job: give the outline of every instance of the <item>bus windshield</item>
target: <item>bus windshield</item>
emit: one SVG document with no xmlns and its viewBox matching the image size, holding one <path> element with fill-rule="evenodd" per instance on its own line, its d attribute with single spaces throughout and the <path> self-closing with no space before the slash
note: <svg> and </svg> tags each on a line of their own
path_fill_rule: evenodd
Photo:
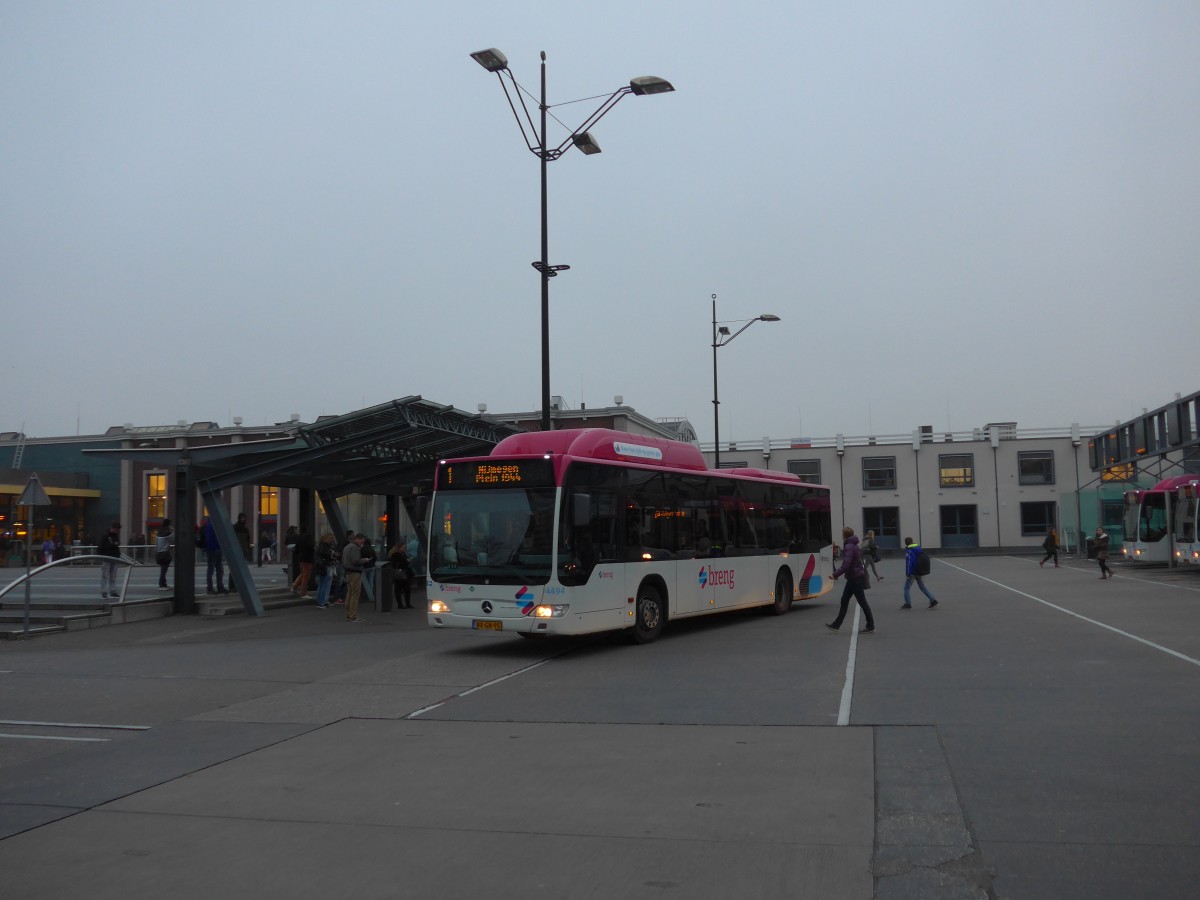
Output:
<svg viewBox="0 0 1200 900">
<path fill-rule="evenodd" d="M 463 465 L 443 467 L 431 517 L 429 566 L 431 578 L 442 583 L 535 585 L 549 582 L 553 549 L 552 541 L 556 490 L 550 465 L 533 467 L 528 461 L 515 465 L 479 465 L 467 471 Z M 491 478 L 497 470 L 503 474 L 499 479 Z"/>
<path fill-rule="evenodd" d="M 1167 494 L 1160 492 L 1147 492 L 1143 495 L 1141 509 L 1139 539 L 1148 543 L 1160 542 L 1167 534 Z"/>
</svg>

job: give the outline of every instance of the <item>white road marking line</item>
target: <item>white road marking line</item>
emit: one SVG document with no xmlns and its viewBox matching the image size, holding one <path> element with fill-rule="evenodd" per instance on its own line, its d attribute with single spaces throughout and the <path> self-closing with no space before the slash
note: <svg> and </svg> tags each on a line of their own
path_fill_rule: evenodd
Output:
<svg viewBox="0 0 1200 900">
<path fill-rule="evenodd" d="M 52 740 L 78 742 L 107 742 L 111 739 L 105 738 L 79 737 L 51 736 L 0 733 L 0 738 L 42 740 Z"/>
<path fill-rule="evenodd" d="M 8 720 L 0 720 L 0 725 L 11 726 L 23 726 L 69 728 L 74 728 L 104 730 L 150 730 L 151 726 L 94 724 L 30 721 Z"/>
<path fill-rule="evenodd" d="M 1113 577 L 1139 583 L 1171 588 L 1200 593 L 1200 586 L 1193 586 L 1138 577 L 1130 572 L 1136 572 L 1136 569 L 1131 570 L 1122 566 L 1119 572 L 1114 571 Z M 1064 565 L 1060 568 L 1074 573 L 1094 575 L 1097 569 L 1090 566 L 1083 568 L 1073 565 Z M 1017 560 L 1027 561 L 1031 558 L 1025 556 L 1014 556 L 1010 555 L 1005 558 Z M 1160 569 L 1167 568 L 1163 565 L 1157 567 Z"/>
<path fill-rule="evenodd" d="M 1079 619 L 1135 641 L 1200 667 L 1200 661 L 1181 653 L 1107 624 L 1080 614 L 1004 584 L 943 560 L 942 564 L 1022 596 Z"/>
<path fill-rule="evenodd" d="M 545 659 L 500 677 L 468 689 L 459 693 L 448 699 L 415 711 L 404 717 L 406 719 L 412 719 L 437 708 L 454 699 L 465 697 L 473 693 L 533 670 L 551 661 L 550 659 Z"/>
<path fill-rule="evenodd" d="M 852 633 L 849 649 L 845 680 L 842 693 L 837 722 L 837 726 L 845 726 L 849 724 L 856 664 L 856 653 L 859 628 L 860 609 L 856 602 L 852 626 Z"/>
</svg>

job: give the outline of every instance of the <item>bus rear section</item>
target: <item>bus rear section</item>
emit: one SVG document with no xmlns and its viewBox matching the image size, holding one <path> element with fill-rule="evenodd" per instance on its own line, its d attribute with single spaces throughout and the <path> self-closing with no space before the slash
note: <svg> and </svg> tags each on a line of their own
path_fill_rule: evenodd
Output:
<svg viewBox="0 0 1200 900">
<path fill-rule="evenodd" d="M 710 471 L 694 446 L 600 429 L 582 429 L 514 436 L 499 444 L 490 458 L 439 462 L 430 526 L 429 624 L 528 635 L 582 634 L 626 628 L 639 643 L 655 640 L 668 620 L 758 606 L 782 614 L 794 601 L 819 596 L 830 589 L 822 575 L 832 563 L 829 491 L 784 473 Z"/>
<path fill-rule="evenodd" d="M 1173 516 L 1174 528 L 1175 558 L 1179 564 L 1200 566 L 1200 523 L 1197 518 L 1200 514 L 1200 479 L 1194 479 L 1176 488 L 1174 496 L 1174 512 Z"/>
<path fill-rule="evenodd" d="M 1124 535 L 1122 547 L 1124 558 L 1129 561 L 1142 562 L 1167 562 L 1167 557 L 1165 541 L 1166 533 L 1166 496 L 1151 489 L 1125 492 Z"/>
</svg>

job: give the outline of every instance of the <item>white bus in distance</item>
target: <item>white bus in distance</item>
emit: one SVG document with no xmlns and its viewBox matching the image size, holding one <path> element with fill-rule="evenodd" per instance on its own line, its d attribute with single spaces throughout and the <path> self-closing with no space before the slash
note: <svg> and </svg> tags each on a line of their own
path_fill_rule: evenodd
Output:
<svg viewBox="0 0 1200 900">
<path fill-rule="evenodd" d="M 656 640 L 668 620 L 760 606 L 780 616 L 794 603 L 827 593 L 832 559 L 831 508 L 828 488 L 803 482 L 793 474 L 746 469 L 710 470 L 694 445 L 604 429 L 576 429 L 515 435 L 501 441 L 488 456 L 438 462 L 429 521 L 428 622 L 432 626 L 515 633 L 522 636 L 571 635 L 626 629 L 636 643 Z"/>
</svg>

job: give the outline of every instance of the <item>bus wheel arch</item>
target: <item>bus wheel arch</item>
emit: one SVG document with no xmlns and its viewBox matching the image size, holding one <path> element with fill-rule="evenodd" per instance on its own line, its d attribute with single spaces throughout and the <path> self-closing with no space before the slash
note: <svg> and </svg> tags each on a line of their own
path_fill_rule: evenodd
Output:
<svg viewBox="0 0 1200 900">
<path fill-rule="evenodd" d="M 668 618 L 668 597 L 665 583 L 659 577 L 644 578 L 638 588 L 635 596 L 634 615 L 631 637 L 634 643 L 641 644 L 651 643 L 659 637 Z"/>
<path fill-rule="evenodd" d="M 773 615 L 779 616 L 785 614 L 790 610 L 793 600 L 793 585 L 792 574 L 788 566 L 781 566 L 777 573 L 775 581 L 775 593 L 773 603 L 765 608 Z"/>
</svg>

